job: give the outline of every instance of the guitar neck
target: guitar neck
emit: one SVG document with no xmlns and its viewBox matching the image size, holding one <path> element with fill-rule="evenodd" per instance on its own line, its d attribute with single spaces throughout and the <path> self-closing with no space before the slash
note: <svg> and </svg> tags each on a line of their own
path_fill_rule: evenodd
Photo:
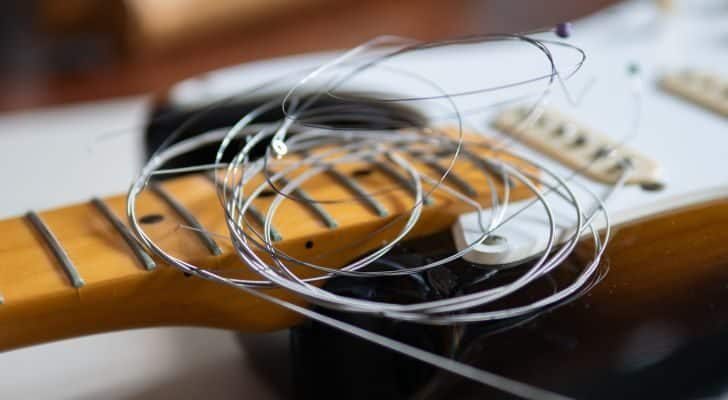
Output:
<svg viewBox="0 0 728 400">
<path fill-rule="evenodd" d="M 178 324 L 207 323 L 213 325 L 217 316 L 206 312 L 203 306 L 192 301 L 201 296 L 206 296 L 212 289 L 208 283 L 185 278 L 183 274 L 160 263 L 135 243 L 126 240 L 130 233 L 122 219 L 125 214 L 125 196 L 115 196 L 46 212 L 0 221 L 0 280 L 4 303 L 0 308 L 0 348 L 10 348 L 38 342 L 102 331 L 161 324 Z M 191 255 L 193 260 L 210 265 L 231 265 L 234 257 L 230 250 L 217 257 L 211 256 L 208 249 L 191 233 L 177 227 L 183 221 L 163 198 L 152 193 L 144 193 L 138 203 L 151 223 L 144 227 L 162 236 L 161 240 L 175 252 Z M 167 186 L 177 194 L 181 202 L 190 204 L 189 209 L 204 223 L 212 223 L 217 216 L 208 210 L 211 201 L 195 202 L 214 193 L 210 188 L 202 197 L 187 189 L 201 186 L 199 177 L 180 178 Z M 190 303 L 183 313 L 171 305 L 184 305 Z"/>
<path fill-rule="evenodd" d="M 0 308 L 0 349 L 8 349 L 41 342 L 99 332 L 162 325 L 196 325 L 248 331 L 268 331 L 290 326 L 298 322 L 298 316 L 232 288 L 191 277 L 163 263 L 131 239 L 126 218 L 126 196 L 116 196 L 63 208 L 0 221 L 0 292 L 4 301 Z M 414 202 L 408 190 L 395 190 L 365 201 L 322 204 L 316 209 L 294 201 L 283 201 L 273 220 L 277 248 L 293 256 L 336 268 L 375 248 L 398 232 L 404 222 L 402 217 L 381 235 L 367 236 L 371 232 L 382 227 L 409 210 Z M 204 175 L 190 175 L 157 184 L 157 189 L 143 191 L 137 203 L 139 221 L 153 240 L 172 255 L 197 265 L 243 279 L 259 279 L 257 275 L 242 264 L 226 238 L 227 230 L 213 181 Z M 352 179 L 360 189 L 370 190 L 396 186 L 390 171 L 377 169 L 361 172 L 361 165 L 342 166 L 336 174 L 320 174 L 306 184 L 307 195 L 317 198 L 352 198 Z M 447 228 L 458 214 L 472 210 L 439 189 L 433 193 L 412 235 L 425 235 Z M 485 177 L 488 172 L 478 168 L 472 161 L 459 161 L 453 172 L 461 179 L 480 189 L 487 187 Z M 274 196 L 263 196 L 254 201 L 256 209 L 266 211 Z M 511 190 L 514 199 L 526 197 L 529 191 L 521 185 Z M 292 302 L 301 302 L 284 291 L 275 289 L 268 292 Z M 485 189 L 478 197 L 482 204 L 488 205 L 490 193 Z M 342 243 L 343 238 L 368 238 L 360 242 Z M 312 271 L 300 270 L 300 276 L 314 276 Z M 251 217 L 253 227 L 261 229 L 260 222 Z M 189 226 L 202 228 L 206 235 Z"/>
</svg>

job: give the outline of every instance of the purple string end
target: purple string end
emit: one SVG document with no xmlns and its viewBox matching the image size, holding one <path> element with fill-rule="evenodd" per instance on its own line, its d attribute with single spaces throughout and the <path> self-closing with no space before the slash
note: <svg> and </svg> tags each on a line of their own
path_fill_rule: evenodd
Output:
<svg viewBox="0 0 728 400">
<path fill-rule="evenodd" d="M 571 36 L 572 30 L 571 23 L 567 22 L 563 22 L 565 23 L 560 23 L 556 25 L 555 32 L 558 37 L 563 38 L 567 38 Z"/>
</svg>

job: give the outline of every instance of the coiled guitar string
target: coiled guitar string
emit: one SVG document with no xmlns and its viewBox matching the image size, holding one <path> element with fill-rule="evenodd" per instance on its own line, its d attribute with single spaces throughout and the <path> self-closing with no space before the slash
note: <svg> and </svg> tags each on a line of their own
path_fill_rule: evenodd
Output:
<svg viewBox="0 0 728 400">
<path fill-rule="evenodd" d="M 558 396 L 392 340 L 273 297 L 257 289 L 269 287 L 284 288 L 311 303 L 328 308 L 436 325 L 508 319 L 529 314 L 567 299 L 585 287 L 593 277 L 609 239 L 610 226 L 604 203 L 606 196 L 598 196 L 581 185 L 580 189 L 592 198 L 593 208 L 584 210 L 570 183 L 542 164 L 522 156 L 504 146 L 497 147 L 498 155 L 506 155 L 539 171 L 539 176 L 497 155 L 481 159 L 494 168 L 504 186 L 500 196 L 491 176 L 486 181 L 492 197 L 490 219 L 480 222 L 483 235 L 466 248 L 451 255 L 420 266 L 381 271 L 362 270 L 385 255 L 411 232 L 421 215 L 425 200 L 437 189 L 481 212 L 482 208 L 478 202 L 444 182 L 465 147 L 462 118 L 453 99 L 543 81 L 545 86 L 524 121 L 531 121 L 539 106 L 549 95 L 554 84 L 574 75 L 584 62 L 583 51 L 572 46 L 583 56 L 576 66 L 560 72 L 547 45 L 561 42 L 546 42 L 519 35 L 486 35 L 442 42 L 420 43 L 407 39 L 387 37 L 374 40 L 350 51 L 328 63 L 251 89 L 247 94 L 263 91 L 292 77 L 301 77 L 282 98 L 271 100 L 244 116 L 230 130 L 216 130 L 164 147 L 153 156 L 129 191 L 127 210 L 132 228 L 139 240 L 165 261 L 189 274 L 235 287 L 332 326 L 466 377 L 526 398 L 554 398 Z M 272 220 L 282 201 L 326 203 L 355 202 L 359 198 L 305 199 L 294 193 L 304 182 L 341 164 L 370 164 L 374 161 L 390 163 L 406 173 L 414 201 L 409 211 L 394 217 L 386 226 L 355 240 L 365 240 L 401 224 L 398 233 L 388 236 L 387 243 L 366 256 L 335 269 L 295 258 L 277 248 L 272 239 Z M 359 299 L 333 293 L 314 285 L 315 281 L 341 275 L 371 277 L 410 275 L 444 265 L 459 258 L 517 215 L 513 213 L 506 217 L 511 187 L 515 184 L 528 188 L 543 209 L 548 229 L 547 247 L 521 276 L 506 284 L 463 295 L 412 304 L 401 304 Z M 201 147 L 219 143 L 217 155 L 209 165 L 189 167 L 195 169 L 225 170 L 225 175 L 217 187 L 233 246 L 241 260 L 261 277 L 257 280 L 240 280 L 193 264 L 169 254 L 150 238 L 136 220 L 136 199 L 153 176 L 168 172 L 160 169 L 166 162 Z M 550 73 L 536 78 L 462 92 L 449 93 L 437 84 L 409 71 L 397 71 L 411 76 L 439 92 L 437 96 L 415 97 L 409 96 L 368 99 L 343 96 L 336 91 L 361 73 L 401 54 L 457 44 L 489 42 L 516 41 L 528 44 L 544 54 L 550 66 Z M 536 280 L 555 270 L 572 252 L 585 232 L 594 242 L 592 259 L 586 263 L 571 284 L 531 303 L 514 307 L 484 311 L 477 309 L 517 292 Z M 433 126 L 417 126 L 397 114 L 375 121 L 392 127 L 371 129 L 372 114 L 358 111 L 356 102 L 402 102 L 413 103 L 439 101 L 449 106 L 456 125 L 456 138 Z M 407 159 L 409 148 L 414 145 L 452 149 L 445 173 L 434 177 L 417 170 Z M 564 239 L 556 236 L 556 216 L 546 196 L 551 193 L 572 207 L 576 222 L 571 233 Z M 262 232 L 258 231 L 247 217 L 253 201 L 266 189 L 273 189 L 275 196 L 265 215 Z M 263 113 L 280 106 L 286 116 L 283 120 L 271 123 L 256 122 Z M 291 266 L 309 268 L 322 273 L 314 278 L 300 278 Z M 246 142 L 228 163 L 222 161 L 234 142 L 242 138 Z M 263 157 L 252 159 L 251 152 L 256 145 L 270 142 Z M 361 128 L 341 128 L 333 125 L 342 119 L 360 123 Z M 366 193 L 373 197 L 405 188 L 401 185 Z M 621 188 L 629 176 L 631 167 L 627 165 L 613 190 Z M 252 190 L 245 186 L 260 173 L 266 180 Z M 318 106 L 316 101 L 325 97 L 342 102 L 334 106 Z M 593 223 L 599 214 L 604 220 L 605 232 L 600 235 Z M 312 83 L 316 90 L 301 90 Z M 496 105 L 509 104 L 508 98 Z"/>
</svg>

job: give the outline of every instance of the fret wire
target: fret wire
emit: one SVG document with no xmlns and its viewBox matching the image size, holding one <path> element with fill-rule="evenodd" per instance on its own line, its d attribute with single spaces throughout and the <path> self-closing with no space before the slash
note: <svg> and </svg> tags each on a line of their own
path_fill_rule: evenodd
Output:
<svg viewBox="0 0 728 400">
<path fill-rule="evenodd" d="M 247 212 L 250 213 L 254 220 L 262 227 L 265 223 L 265 218 L 264 214 L 251 203 L 247 208 Z M 271 237 L 273 241 L 279 241 L 283 239 L 283 238 L 279 231 L 271 224 L 270 229 Z M 215 173 L 212 172 L 204 174 L 204 177 L 209 181 L 214 184 L 216 183 L 214 174 Z M 226 186 L 224 189 L 228 197 L 232 197 L 233 193 L 232 189 Z M 243 203 L 246 202 L 246 198 L 241 195 L 241 200 Z M 224 185 L 221 183 L 217 183 L 218 188 Z"/>
<path fill-rule="evenodd" d="M 358 197 L 362 201 L 369 207 L 373 209 L 380 217 L 386 217 L 389 213 L 387 209 L 373 197 L 369 195 L 363 187 L 355 180 L 340 172 L 332 168 L 326 170 L 327 174 L 339 182 Z"/>
<path fill-rule="evenodd" d="M 141 245 L 136 240 L 128 229 L 119 218 L 118 218 L 104 201 L 95 197 L 90 201 L 114 227 L 121 235 L 134 254 L 137 259 L 141 262 L 145 269 L 151 271 L 156 267 L 156 264 L 149 254 L 145 252 Z"/>
<path fill-rule="evenodd" d="M 354 179 L 340 172 L 332 167 L 324 169 L 327 174 L 341 184 L 348 190 L 357 196 L 357 198 L 374 211 L 381 217 L 386 217 L 389 213 L 387 209 L 372 196 L 370 196 L 364 188 Z M 308 157 L 309 152 L 304 150 L 300 152 L 303 157 Z"/>
<path fill-rule="evenodd" d="M 250 204 L 247 210 L 261 227 L 265 225 L 265 215 L 258 209 L 251 204 Z M 279 231 L 271 225 L 270 228 L 271 239 L 274 241 L 279 241 L 283 239 L 283 238 Z M 241 197 L 241 200 L 243 203 L 247 201 L 246 197 Z"/>
<path fill-rule="evenodd" d="M 501 183 L 506 184 L 503 179 L 502 169 L 491 162 L 486 160 L 470 151 L 464 148 L 461 148 L 461 154 L 462 154 L 473 162 L 481 171 L 485 173 L 493 176 L 501 182 Z M 508 176 L 507 183 L 510 187 L 514 187 L 517 184 Z"/>
<path fill-rule="evenodd" d="M 29 211 L 26 215 L 27 219 L 35 229 L 43 238 L 46 243 L 47 244 L 68 277 L 71 283 L 74 288 L 80 288 L 84 286 L 84 281 L 74 266 L 70 258 L 48 226 L 43 221 L 37 213 L 33 211 Z"/>
<path fill-rule="evenodd" d="M 315 201 L 307 192 L 300 188 L 296 188 L 293 190 L 293 194 L 304 202 L 304 206 L 308 208 L 314 213 L 325 223 L 328 228 L 332 229 L 336 228 L 338 224 L 332 216 L 319 204 L 315 202 Z M 289 183 L 287 179 L 281 177 L 281 182 L 283 186 L 287 185 Z"/>
<path fill-rule="evenodd" d="M 442 176 L 446 173 L 448 173 L 446 179 L 450 181 L 467 195 L 472 197 L 477 196 L 477 191 L 466 181 L 452 170 L 448 171 L 448 169 L 439 163 L 436 158 L 427 155 L 421 152 L 412 151 L 408 152 L 419 161 L 429 167 Z"/>
<path fill-rule="evenodd" d="M 185 222 L 187 224 L 195 229 L 193 231 L 214 256 L 222 254 L 222 250 L 195 217 L 180 203 L 175 199 L 164 189 L 157 182 L 151 182 L 149 185 L 150 189 L 169 205 Z"/>
<path fill-rule="evenodd" d="M 379 161 L 371 157 L 367 157 L 367 161 L 373 164 L 377 168 L 384 173 L 389 176 L 399 184 L 407 188 L 407 189 L 412 195 L 416 195 L 416 189 L 413 184 L 409 180 L 387 164 Z M 423 197 L 423 205 L 430 205 L 434 203 L 434 200 L 429 196 Z"/>
</svg>

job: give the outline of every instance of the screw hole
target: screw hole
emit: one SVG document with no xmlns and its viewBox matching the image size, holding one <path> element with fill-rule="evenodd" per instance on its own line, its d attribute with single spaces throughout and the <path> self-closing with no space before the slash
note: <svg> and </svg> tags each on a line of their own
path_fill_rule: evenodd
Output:
<svg viewBox="0 0 728 400">
<path fill-rule="evenodd" d="M 492 234 L 487 237 L 482 243 L 488 245 L 498 245 L 503 244 L 507 241 L 504 237 L 497 235 Z"/>
<path fill-rule="evenodd" d="M 305 242 L 305 246 L 308 250 L 309 249 L 313 248 L 314 244 L 313 241 L 309 240 Z"/>
<path fill-rule="evenodd" d="M 150 214 L 148 215 L 143 216 L 137 221 L 142 224 L 152 224 L 160 222 L 164 220 L 164 216 L 160 214 Z"/>
</svg>

